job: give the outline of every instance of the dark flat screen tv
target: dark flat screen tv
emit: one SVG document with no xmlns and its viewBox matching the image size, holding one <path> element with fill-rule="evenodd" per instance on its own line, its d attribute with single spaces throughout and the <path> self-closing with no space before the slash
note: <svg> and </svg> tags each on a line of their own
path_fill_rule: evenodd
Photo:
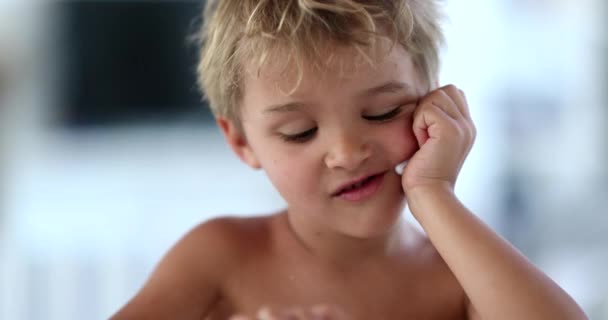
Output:
<svg viewBox="0 0 608 320">
<path fill-rule="evenodd" d="M 196 44 L 188 40 L 200 24 L 203 1 L 64 1 L 56 4 L 60 29 L 59 51 L 61 82 L 60 122 L 69 127 L 111 126 L 145 122 L 167 123 L 176 121 L 201 122 L 212 118 L 197 89 L 195 72 L 197 51 Z"/>
</svg>

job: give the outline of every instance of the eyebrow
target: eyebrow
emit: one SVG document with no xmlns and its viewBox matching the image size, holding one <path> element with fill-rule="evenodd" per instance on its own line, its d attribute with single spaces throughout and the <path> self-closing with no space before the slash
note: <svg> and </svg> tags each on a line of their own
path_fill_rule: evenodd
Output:
<svg viewBox="0 0 608 320">
<path fill-rule="evenodd" d="M 290 102 L 290 103 L 274 105 L 269 107 L 264 110 L 264 113 L 287 112 L 294 111 L 305 106 L 306 104 L 302 102 Z"/>
<path fill-rule="evenodd" d="M 391 81 L 386 83 L 367 89 L 358 94 L 358 97 L 361 98 L 375 96 L 381 94 L 392 93 L 396 93 L 402 91 L 407 94 L 414 92 L 409 84 L 402 82 Z M 279 113 L 290 112 L 295 111 L 306 106 L 307 104 L 303 102 L 289 102 L 289 103 L 274 105 L 267 107 L 264 111 L 264 113 Z"/>
<path fill-rule="evenodd" d="M 359 94 L 360 97 L 366 97 L 373 96 L 386 93 L 396 93 L 404 91 L 404 93 L 408 93 L 408 94 L 413 92 L 413 88 L 409 84 L 402 82 L 395 81 L 391 81 L 368 89 Z"/>
</svg>

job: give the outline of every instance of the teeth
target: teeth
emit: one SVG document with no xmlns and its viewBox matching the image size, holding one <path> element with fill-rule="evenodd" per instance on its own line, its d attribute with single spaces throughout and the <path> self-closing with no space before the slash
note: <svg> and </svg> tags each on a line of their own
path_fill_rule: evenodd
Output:
<svg viewBox="0 0 608 320">
<path fill-rule="evenodd" d="M 346 188 L 345 191 L 349 191 L 353 189 L 358 188 L 360 187 L 368 181 L 369 181 L 371 177 L 369 178 L 368 178 L 362 181 L 351 186 Z"/>
</svg>

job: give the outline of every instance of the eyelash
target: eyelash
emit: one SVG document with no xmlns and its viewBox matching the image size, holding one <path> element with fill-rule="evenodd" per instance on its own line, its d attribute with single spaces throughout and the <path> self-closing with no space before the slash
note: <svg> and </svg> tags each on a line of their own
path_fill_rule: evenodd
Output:
<svg viewBox="0 0 608 320">
<path fill-rule="evenodd" d="M 317 126 L 306 131 L 297 134 L 291 135 L 280 134 L 281 138 L 286 142 L 299 143 L 303 143 L 307 141 L 313 137 L 317 130 Z M 403 106 L 400 106 L 384 114 L 376 116 L 363 116 L 364 119 L 371 121 L 383 123 L 396 117 L 402 110 Z"/>
<path fill-rule="evenodd" d="M 393 119 L 395 117 L 400 113 L 403 108 L 403 105 L 401 105 L 384 114 L 376 116 L 364 116 L 363 118 L 367 120 L 381 122 Z"/>
<path fill-rule="evenodd" d="M 306 131 L 297 134 L 291 135 L 280 134 L 281 138 L 285 141 L 288 142 L 299 143 L 303 143 L 307 141 L 311 138 L 317 130 L 317 126 Z"/>
</svg>

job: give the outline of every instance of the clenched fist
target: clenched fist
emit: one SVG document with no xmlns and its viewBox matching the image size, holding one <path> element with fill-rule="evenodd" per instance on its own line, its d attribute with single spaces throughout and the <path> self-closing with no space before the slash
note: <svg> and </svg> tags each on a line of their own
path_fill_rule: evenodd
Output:
<svg viewBox="0 0 608 320">
<path fill-rule="evenodd" d="M 419 145 L 419 149 L 408 162 L 402 177 L 402 185 L 407 196 L 408 191 L 421 186 L 430 187 L 437 186 L 443 188 L 447 187 L 453 190 L 459 172 L 475 140 L 476 130 L 471 118 L 466 99 L 463 92 L 453 85 L 448 85 L 430 92 L 419 101 L 413 116 L 413 131 Z"/>
</svg>

